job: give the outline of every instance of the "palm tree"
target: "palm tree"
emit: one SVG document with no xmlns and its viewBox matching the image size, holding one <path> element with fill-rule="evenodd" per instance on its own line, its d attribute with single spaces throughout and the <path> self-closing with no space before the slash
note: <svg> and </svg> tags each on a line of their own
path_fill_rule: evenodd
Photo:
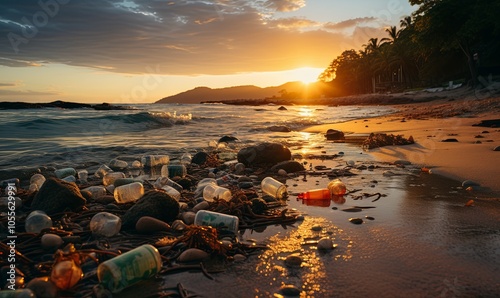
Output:
<svg viewBox="0 0 500 298">
<path fill-rule="evenodd" d="M 370 38 L 368 44 L 364 44 L 363 47 L 365 47 L 365 50 L 368 54 L 377 52 L 382 45 L 389 39 L 385 38 L 382 38 L 379 43 L 379 41 L 378 38 Z"/>
<path fill-rule="evenodd" d="M 396 26 L 392 26 L 390 27 L 385 29 L 385 31 L 389 34 L 390 38 L 384 38 L 381 40 L 386 40 L 390 43 L 393 43 L 398 39 L 401 32 L 401 30 L 397 30 Z"/>
<path fill-rule="evenodd" d="M 404 17 L 404 18 L 400 20 L 400 27 L 403 29 L 411 27 L 413 23 L 412 21 L 412 17 L 411 16 L 408 16 Z"/>
</svg>

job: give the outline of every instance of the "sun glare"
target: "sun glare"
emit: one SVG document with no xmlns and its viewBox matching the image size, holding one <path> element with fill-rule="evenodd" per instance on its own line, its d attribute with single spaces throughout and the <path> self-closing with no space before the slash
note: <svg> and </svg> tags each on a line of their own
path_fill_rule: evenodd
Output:
<svg viewBox="0 0 500 298">
<path fill-rule="evenodd" d="M 292 71 L 295 74 L 296 80 L 301 82 L 305 84 L 309 84 L 317 81 L 317 79 L 320 74 L 320 73 L 324 70 L 320 68 L 306 67 L 301 67 L 303 68 L 298 68 Z"/>
</svg>

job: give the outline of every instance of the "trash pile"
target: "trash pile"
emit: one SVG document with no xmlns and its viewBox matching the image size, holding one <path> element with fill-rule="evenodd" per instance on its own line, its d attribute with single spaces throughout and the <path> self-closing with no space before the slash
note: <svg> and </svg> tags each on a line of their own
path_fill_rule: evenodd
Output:
<svg viewBox="0 0 500 298">
<path fill-rule="evenodd" d="M 186 270 L 198 270 L 207 278 L 213 279 L 212 274 L 223 271 L 234 260 L 243 260 L 256 251 L 266 249 L 264 245 L 240 241 L 238 233 L 271 225 L 292 225 L 302 217 L 297 211 L 286 209 L 287 190 L 284 183 L 289 173 L 301 173 L 305 170 L 302 164 L 292 160 L 289 149 L 278 143 L 263 143 L 237 151 L 225 150 L 196 153 L 193 157 L 188 152 L 172 162 L 168 155 L 145 155 L 139 160 L 128 161 L 115 159 L 93 170 L 69 168 L 55 169 L 33 174 L 27 179 L 14 177 L 0 182 L 1 192 L 0 253 L 2 257 L 0 263 L 2 280 L 0 297 L 109 297 L 145 279 Z M 180 297 L 187 297 L 187 291 L 180 282 L 177 289 Z"/>
</svg>

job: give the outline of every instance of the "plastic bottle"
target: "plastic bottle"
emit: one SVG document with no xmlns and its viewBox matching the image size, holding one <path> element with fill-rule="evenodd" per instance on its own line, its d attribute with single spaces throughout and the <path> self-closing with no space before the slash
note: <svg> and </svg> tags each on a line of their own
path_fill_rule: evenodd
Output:
<svg viewBox="0 0 500 298">
<path fill-rule="evenodd" d="M 178 176 L 181 177 L 185 177 L 187 174 L 187 170 L 185 166 L 181 164 L 177 164 L 175 165 L 169 165 L 167 166 L 168 172 L 168 177 L 174 177 Z"/>
<path fill-rule="evenodd" d="M 168 155 L 146 155 L 141 158 L 141 162 L 144 167 L 153 167 L 161 165 L 166 165 L 169 163 L 170 159 Z"/>
<path fill-rule="evenodd" d="M 184 153 L 180 158 L 180 163 L 184 165 L 186 165 L 191 164 L 192 159 L 192 155 L 189 153 Z"/>
<path fill-rule="evenodd" d="M 306 192 L 300 193 L 298 194 L 297 198 L 300 199 L 309 200 L 313 200 L 330 199 L 331 197 L 331 195 L 329 189 L 313 189 L 315 190 L 310 190 Z"/>
<path fill-rule="evenodd" d="M 117 159 L 112 159 L 108 164 L 109 167 L 112 168 L 120 170 L 122 170 L 128 167 L 128 163 L 125 161 Z"/>
<path fill-rule="evenodd" d="M 230 215 L 220 213 L 206 210 L 199 210 L 196 214 L 194 224 L 198 226 L 211 226 L 215 228 L 220 228 L 229 230 L 236 234 L 238 231 L 239 220 L 238 217 Z"/>
<path fill-rule="evenodd" d="M 99 212 L 93 216 L 90 222 L 90 229 L 94 235 L 100 236 L 111 237 L 119 233 L 121 226 L 121 219 L 117 216 L 108 212 Z"/>
<path fill-rule="evenodd" d="M 103 185 L 105 186 L 113 184 L 115 180 L 120 178 L 124 178 L 126 177 L 124 173 L 122 172 L 110 172 L 112 173 L 107 173 L 103 178 Z"/>
<path fill-rule="evenodd" d="M 134 182 L 129 184 L 120 186 L 115 188 L 114 191 L 114 197 L 116 202 L 119 203 L 126 203 L 133 202 L 139 199 L 144 193 L 144 188 L 142 183 L 138 182 Z"/>
<path fill-rule="evenodd" d="M 115 180 L 114 179 L 113 185 L 116 187 L 128 184 L 135 182 L 143 182 L 143 180 L 135 178 L 119 178 Z"/>
<path fill-rule="evenodd" d="M 164 185 L 161 189 L 162 189 L 173 198 L 178 201 L 180 200 L 181 196 L 180 192 L 178 191 L 174 188 L 168 185 Z"/>
<path fill-rule="evenodd" d="M 76 170 L 73 168 L 64 168 L 62 169 L 61 169 L 54 171 L 55 176 L 60 179 L 64 178 L 68 176 L 75 176 L 76 174 Z"/>
<path fill-rule="evenodd" d="M 25 228 L 26 232 L 33 233 L 39 233 L 44 229 L 53 227 L 52 226 L 52 221 L 50 217 L 43 211 L 39 210 L 35 210 L 30 213 L 26 218 L 25 223 Z"/>
<path fill-rule="evenodd" d="M 84 189 L 82 190 L 84 191 L 88 191 L 92 194 L 92 198 L 95 199 L 100 197 L 106 195 L 107 192 L 105 187 L 103 186 L 91 186 Z"/>
<path fill-rule="evenodd" d="M 86 170 L 81 170 L 77 172 L 78 179 L 83 183 L 87 183 L 88 179 L 88 171 Z"/>
<path fill-rule="evenodd" d="M 117 293 L 125 288 L 145 279 L 147 279 L 155 275 L 161 270 L 162 264 L 162 260 L 158 251 L 153 245 L 145 244 L 116 257 L 103 262 L 97 267 L 97 274 L 99 282 L 113 293 Z"/>
<path fill-rule="evenodd" d="M 113 172 L 113 170 L 106 165 L 101 165 L 98 169 L 94 174 L 95 176 L 99 178 L 103 178 L 106 174 Z"/>
<path fill-rule="evenodd" d="M 32 184 L 36 185 L 38 191 L 39 188 L 40 189 L 43 184 L 46 180 L 46 178 L 41 174 L 34 174 L 30 179 L 30 185 Z"/>
<path fill-rule="evenodd" d="M 284 199 L 287 193 L 287 191 L 286 186 L 282 183 L 271 177 L 265 177 L 261 182 L 261 188 L 264 193 L 277 199 Z"/>
<path fill-rule="evenodd" d="M 332 195 L 337 196 L 341 196 L 345 194 L 346 192 L 346 187 L 344 183 L 338 179 L 335 179 L 329 182 L 327 187 Z"/>
<path fill-rule="evenodd" d="M 210 202 L 214 200 L 214 198 L 222 199 L 226 201 L 227 201 L 231 200 L 232 196 L 230 190 L 226 188 L 218 186 L 214 184 L 209 184 L 204 187 L 203 192 L 203 196 L 205 200 Z"/>
<path fill-rule="evenodd" d="M 157 188 L 162 188 L 162 187 L 167 185 L 172 187 L 178 191 L 178 192 L 182 192 L 183 188 L 182 186 L 167 177 L 159 177 L 153 184 L 154 187 Z"/>
</svg>

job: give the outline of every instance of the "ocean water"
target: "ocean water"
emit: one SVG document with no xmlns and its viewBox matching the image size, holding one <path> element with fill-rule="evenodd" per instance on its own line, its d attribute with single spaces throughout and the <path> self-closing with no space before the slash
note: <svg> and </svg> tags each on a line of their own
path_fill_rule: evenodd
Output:
<svg viewBox="0 0 500 298">
<path fill-rule="evenodd" d="M 297 147 L 317 146 L 317 142 L 324 142 L 324 136 L 301 133 L 300 128 L 311 125 L 337 122 L 360 118 L 372 117 L 392 112 L 393 108 L 381 106 L 360 107 L 354 106 L 331 107 L 323 106 L 288 106 L 286 111 L 278 110 L 278 106 L 236 106 L 217 104 L 205 105 L 157 104 L 155 105 L 132 105 L 130 110 L 97 111 L 89 109 L 76 109 L 72 110 L 52 109 L 5 110 L 0 112 L 0 168 L 6 169 L 24 166 L 77 166 L 89 162 L 106 163 L 111 159 L 123 155 L 139 157 L 144 154 L 162 153 L 174 157 L 185 152 L 193 153 L 205 149 L 225 135 L 237 137 L 239 141 L 238 147 L 265 141 L 274 141 Z M 273 132 L 268 129 L 274 126 L 287 126 L 292 132 Z"/>
</svg>

